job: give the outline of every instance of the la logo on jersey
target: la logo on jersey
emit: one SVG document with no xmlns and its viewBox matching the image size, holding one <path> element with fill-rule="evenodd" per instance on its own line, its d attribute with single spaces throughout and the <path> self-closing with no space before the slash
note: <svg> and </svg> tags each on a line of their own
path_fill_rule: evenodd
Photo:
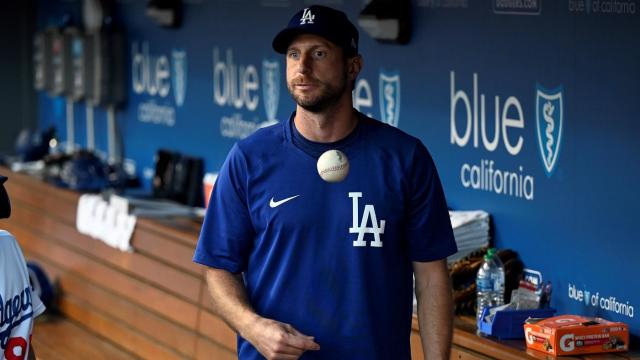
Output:
<svg viewBox="0 0 640 360">
<path fill-rule="evenodd" d="M 306 8 L 303 10 L 303 14 L 300 20 L 300 25 L 304 25 L 308 23 L 308 24 L 312 24 L 314 23 L 315 15 L 313 15 L 309 9 L 310 8 Z"/>
<path fill-rule="evenodd" d="M 365 234 L 369 233 L 373 235 L 373 241 L 370 242 L 370 246 L 375 247 L 382 247 L 383 245 L 380 234 L 384 234 L 385 224 L 385 220 L 381 220 L 378 222 L 374 206 L 370 204 L 365 204 L 362 219 L 359 221 L 359 199 L 363 196 L 362 192 L 349 192 L 348 196 L 352 198 L 353 210 L 353 223 L 348 232 L 352 234 L 357 233 L 358 235 L 357 239 L 353 242 L 353 246 L 358 247 L 362 247 L 367 246 L 367 242 L 364 239 Z M 371 226 L 367 225 L 371 222 Z"/>
</svg>

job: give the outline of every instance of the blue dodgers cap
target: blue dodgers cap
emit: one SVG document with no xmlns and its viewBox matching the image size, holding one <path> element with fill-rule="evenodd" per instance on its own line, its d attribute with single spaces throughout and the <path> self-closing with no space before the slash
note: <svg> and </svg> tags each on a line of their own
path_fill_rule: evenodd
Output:
<svg viewBox="0 0 640 360">
<path fill-rule="evenodd" d="M 317 5 L 313 5 L 301 10 L 292 17 L 286 28 L 278 33 L 273 40 L 272 45 L 275 51 L 282 54 L 286 53 L 289 45 L 295 36 L 306 33 L 320 36 L 332 42 L 342 48 L 347 56 L 354 56 L 358 54 L 358 49 L 359 33 L 357 29 L 349 20 L 344 12 L 324 6 Z"/>
</svg>

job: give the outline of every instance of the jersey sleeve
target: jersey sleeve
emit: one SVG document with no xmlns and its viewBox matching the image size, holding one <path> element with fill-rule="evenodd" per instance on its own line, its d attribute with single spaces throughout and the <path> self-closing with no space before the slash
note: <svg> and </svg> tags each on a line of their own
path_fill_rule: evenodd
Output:
<svg viewBox="0 0 640 360">
<path fill-rule="evenodd" d="M 40 298 L 36 292 L 32 289 L 31 294 L 32 307 L 33 311 L 34 317 L 36 317 L 42 314 L 46 309 L 46 307 L 42 302 Z"/>
<path fill-rule="evenodd" d="M 193 259 L 193 261 L 207 266 L 226 270 L 233 273 L 245 272 L 255 236 L 255 232 L 249 211 L 246 190 L 248 173 L 246 159 L 237 144 L 231 150 L 220 171 L 213 189 Z"/>
<path fill-rule="evenodd" d="M 457 252 L 447 206 L 442 186 L 434 163 L 425 146 L 418 141 L 414 151 L 411 171 L 407 233 L 409 243 L 411 261 L 427 262 L 442 259 Z"/>
<path fill-rule="evenodd" d="M 7 231 L 0 230 L 0 255 L 0 274 L 9 274 L 6 276 L 11 276 L 10 282 L 19 284 L 18 288 L 22 289 L 28 287 L 31 302 L 31 306 L 33 313 L 33 317 L 39 316 L 46 310 L 46 306 L 44 305 L 36 292 L 30 284 L 29 273 L 25 257 L 15 237 Z M 9 294 L 4 293 L 4 289 L 0 289 L 0 295 L 4 295 L 5 299 Z M 6 282 L 10 279 L 4 279 Z"/>
</svg>

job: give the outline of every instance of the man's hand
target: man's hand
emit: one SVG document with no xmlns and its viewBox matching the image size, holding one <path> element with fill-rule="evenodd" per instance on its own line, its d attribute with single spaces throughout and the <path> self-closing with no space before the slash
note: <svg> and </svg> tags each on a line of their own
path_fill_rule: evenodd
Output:
<svg viewBox="0 0 640 360">
<path fill-rule="evenodd" d="M 312 350 L 319 350 L 320 346 L 315 342 L 313 337 L 305 335 L 301 333 L 290 325 L 266 318 L 258 318 L 253 324 L 246 329 L 242 335 L 249 342 L 264 356 L 269 360 L 297 360 L 305 351 Z"/>
</svg>

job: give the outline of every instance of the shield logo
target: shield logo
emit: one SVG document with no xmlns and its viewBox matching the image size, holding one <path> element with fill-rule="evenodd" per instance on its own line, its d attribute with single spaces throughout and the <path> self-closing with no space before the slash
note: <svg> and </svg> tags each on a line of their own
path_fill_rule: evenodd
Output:
<svg viewBox="0 0 640 360">
<path fill-rule="evenodd" d="M 174 98 L 177 106 L 182 106 L 184 102 L 186 94 L 187 82 L 187 58 L 186 51 L 182 50 L 172 50 L 172 84 L 174 92 Z"/>
<path fill-rule="evenodd" d="M 386 123 L 396 127 L 398 126 L 399 115 L 400 111 L 400 76 L 398 72 L 388 73 L 381 72 L 379 76 L 379 90 L 380 106 L 381 120 Z"/>
<path fill-rule="evenodd" d="M 562 86 L 552 90 L 545 89 L 539 84 L 537 84 L 536 103 L 536 122 L 539 150 L 546 174 L 549 178 L 554 171 L 557 163 L 561 143 L 563 123 L 563 90 Z"/>
<path fill-rule="evenodd" d="M 279 103 L 280 81 L 280 66 L 278 61 L 263 60 L 262 65 L 262 78 L 264 106 L 267 117 L 267 121 L 271 122 L 273 121 L 277 121 L 276 116 Z"/>
</svg>

